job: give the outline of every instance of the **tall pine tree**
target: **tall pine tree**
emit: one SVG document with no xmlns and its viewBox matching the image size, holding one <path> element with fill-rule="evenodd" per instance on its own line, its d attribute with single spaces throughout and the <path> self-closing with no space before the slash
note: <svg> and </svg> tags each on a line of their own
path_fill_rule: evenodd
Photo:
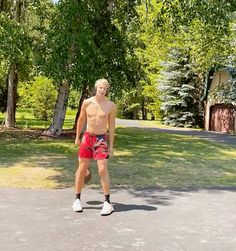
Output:
<svg viewBox="0 0 236 251">
<path fill-rule="evenodd" d="M 161 109 L 164 113 L 163 123 L 167 125 L 182 127 L 188 127 L 201 126 L 202 122 L 203 114 L 200 102 L 201 92 L 198 87 L 199 83 L 197 75 L 193 72 L 189 57 L 185 50 L 181 50 L 176 48 L 170 52 L 169 57 L 169 61 L 163 63 L 164 68 L 161 74 L 161 78 L 159 81 L 159 87 L 158 87 L 161 92 L 161 96 L 162 102 Z"/>
</svg>

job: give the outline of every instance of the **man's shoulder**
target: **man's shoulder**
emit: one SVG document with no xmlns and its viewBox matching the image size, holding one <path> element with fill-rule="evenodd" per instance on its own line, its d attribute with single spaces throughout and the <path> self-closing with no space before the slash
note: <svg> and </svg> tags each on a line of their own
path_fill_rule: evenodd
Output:
<svg viewBox="0 0 236 251">
<path fill-rule="evenodd" d="M 112 101 L 110 100 L 106 100 L 108 101 L 110 105 L 114 105 L 116 104 Z"/>
<path fill-rule="evenodd" d="M 108 99 L 106 101 L 109 106 L 111 107 L 115 107 L 115 103 L 112 101 Z"/>
<path fill-rule="evenodd" d="M 111 105 L 115 105 L 116 104 L 107 97 L 105 97 L 105 102 L 106 100 L 107 104 Z"/>
<path fill-rule="evenodd" d="M 82 102 L 86 105 L 88 105 L 93 102 L 93 97 L 91 97 L 86 99 Z"/>
<path fill-rule="evenodd" d="M 108 99 L 110 110 L 111 108 L 111 112 L 114 111 L 116 111 L 116 105 L 113 101 L 109 100 Z"/>
</svg>

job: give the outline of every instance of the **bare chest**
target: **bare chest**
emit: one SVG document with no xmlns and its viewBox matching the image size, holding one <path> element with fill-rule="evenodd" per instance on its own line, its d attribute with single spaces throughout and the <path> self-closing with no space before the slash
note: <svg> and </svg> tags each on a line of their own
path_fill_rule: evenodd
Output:
<svg viewBox="0 0 236 251">
<path fill-rule="evenodd" d="M 97 117 L 101 118 L 105 118 L 108 117 L 109 114 L 111 110 L 110 106 L 106 104 L 102 104 L 92 103 L 87 107 L 86 111 L 88 118 L 96 117 L 99 118 Z"/>
</svg>

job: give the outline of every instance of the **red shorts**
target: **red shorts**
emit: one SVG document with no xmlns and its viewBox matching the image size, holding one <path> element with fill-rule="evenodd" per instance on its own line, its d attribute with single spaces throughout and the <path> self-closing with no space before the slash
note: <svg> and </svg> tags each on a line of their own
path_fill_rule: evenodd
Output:
<svg viewBox="0 0 236 251">
<path fill-rule="evenodd" d="M 78 154 L 79 158 L 92 158 L 97 160 L 100 159 L 108 159 L 109 156 L 107 142 L 107 136 L 106 134 L 98 135 L 92 134 L 88 132 L 85 132 L 82 139 L 82 142 L 81 142 Z"/>
</svg>

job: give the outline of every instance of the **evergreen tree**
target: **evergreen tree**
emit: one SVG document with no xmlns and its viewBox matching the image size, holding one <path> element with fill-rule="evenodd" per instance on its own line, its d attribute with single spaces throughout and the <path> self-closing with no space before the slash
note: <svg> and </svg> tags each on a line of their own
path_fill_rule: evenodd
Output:
<svg viewBox="0 0 236 251">
<path fill-rule="evenodd" d="M 200 99 L 201 93 L 199 93 L 198 84 L 198 80 L 197 76 L 193 73 L 191 65 L 188 54 L 184 51 L 176 48 L 171 51 L 169 57 L 169 61 L 164 63 L 164 69 L 161 74 L 161 76 L 159 88 L 161 92 L 161 96 L 162 102 L 161 108 L 164 112 L 164 116 L 163 120 L 164 124 L 173 126 L 184 127 L 192 127 L 198 125 L 203 125 L 200 123 L 202 116 L 202 110 L 200 107 Z"/>
</svg>

